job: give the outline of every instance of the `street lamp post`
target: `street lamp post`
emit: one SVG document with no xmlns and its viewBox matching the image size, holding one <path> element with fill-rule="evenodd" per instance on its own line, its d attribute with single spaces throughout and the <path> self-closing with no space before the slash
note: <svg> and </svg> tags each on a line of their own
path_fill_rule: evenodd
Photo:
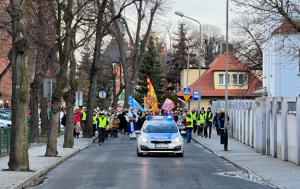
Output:
<svg viewBox="0 0 300 189">
<path fill-rule="evenodd" d="M 225 122 L 224 131 L 225 137 L 229 138 L 228 137 L 227 127 L 228 125 L 228 84 L 229 80 L 228 73 L 228 20 L 229 12 L 228 14 L 229 1 L 227 0 L 226 3 L 226 66 L 225 83 Z M 224 143 L 224 151 L 228 151 L 228 138 Z"/>
<path fill-rule="evenodd" d="M 200 114 L 200 110 L 201 98 L 201 82 L 200 84 L 201 80 L 200 81 L 201 73 L 201 23 L 199 21 L 189 17 L 185 16 L 184 13 L 180 12 L 181 11 L 176 11 L 175 14 L 181 17 L 184 17 L 193 21 L 197 22 L 199 25 L 200 32 L 199 43 L 199 60 L 198 64 L 199 70 L 198 87 L 198 114 Z"/>
</svg>

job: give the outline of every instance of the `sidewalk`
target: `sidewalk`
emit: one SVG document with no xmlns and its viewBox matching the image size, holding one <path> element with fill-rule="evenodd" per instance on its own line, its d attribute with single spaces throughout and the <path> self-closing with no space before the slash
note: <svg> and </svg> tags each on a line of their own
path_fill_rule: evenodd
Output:
<svg viewBox="0 0 300 189">
<path fill-rule="evenodd" d="M 215 134 L 216 132 L 214 128 L 211 139 L 199 136 L 193 135 L 193 139 L 217 155 L 223 158 L 236 165 L 236 166 L 245 170 L 253 176 L 261 179 L 270 184 L 279 188 L 294 189 L 300 189 L 300 182 L 299 178 L 300 172 L 300 167 L 295 164 L 289 162 L 285 162 L 280 159 L 269 156 L 263 155 L 256 153 L 254 149 L 236 140 L 229 137 L 228 144 L 228 151 L 223 151 L 224 145 L 220 145 L 220 137 Z"/>
<path fill-rule="evenodd" d="M 58 145 L 57 146 L 58 153 L 58 157 L 45 157 L 44 155 L 46 151 L 46 144 L 32 144 L 32 146 L 29 150 L 29 160 L 30 168 L 31 172 L 21 172 L 7 171 L 3 171 L 3 169 L 8 169 L 9 156 L 0 157 L 0 189 L 20 189 L 27 185 L 41 176 L 57 165 L 76 154 L 79 152 L 92 142 L 93 139 L 89 138 L 84 138 L 74 139 L 74 144 L 73 148 L 62 148 L 64 139 L 64 136 L 60 136 L 57 140 Z M 82 137 L 82 135 L 79 136 Z"/>
</svg>

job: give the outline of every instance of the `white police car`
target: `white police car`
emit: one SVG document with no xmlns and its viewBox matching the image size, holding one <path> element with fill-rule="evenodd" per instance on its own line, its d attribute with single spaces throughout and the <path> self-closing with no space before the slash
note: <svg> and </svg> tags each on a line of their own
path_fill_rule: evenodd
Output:
<svg viewBox="0 0 300 189">
<path fill-rule="evenodd" d="M 165 154 L 174 154 L 180 156 L 178 157 L 183 157 L 184 153 L 184 141 L 176 124 L 173 120 L 173 116 L 148 116 L 141 130 L 136 132 L 136 134 L 139 134 L 137 141 L 137 156 L 141 156 L 144 154 L 153 154 L 155 153 L 160 154 L 164 153 Z"/>
</svg>

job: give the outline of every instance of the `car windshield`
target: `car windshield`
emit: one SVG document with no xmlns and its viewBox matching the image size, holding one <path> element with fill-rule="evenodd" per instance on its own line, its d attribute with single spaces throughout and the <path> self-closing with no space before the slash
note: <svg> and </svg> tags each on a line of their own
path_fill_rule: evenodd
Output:
<svg viewBox="0 0 300 189">
<path fill-rule="evenodd" d="M 8 113 L 3 111 L 0 111 L 0 119 L 9 119 L 10 121 L 11 117 L 11 114 Z"/>
<path fill-rule="evenodd" d="M 143 132 L 148 133 L 174 133 L 178 132 L 178 131 L 177 127 L 175 123 L 171 121 L 150 121 L 146 123 L 143 128 Z"/>
</svg>

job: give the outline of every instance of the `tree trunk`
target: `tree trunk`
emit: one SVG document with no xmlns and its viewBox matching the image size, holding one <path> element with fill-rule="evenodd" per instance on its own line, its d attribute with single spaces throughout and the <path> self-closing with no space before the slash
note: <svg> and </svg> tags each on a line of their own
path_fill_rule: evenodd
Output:
<svg viewBox="0 0 300 189">
<path fill-rule="evenodd" d="M 57 138 L 58 128 L 57 126 L 59 119 L 60 99 L 59 101 L 58 98 L 53 99 L 51 103 L 51 109 L 50 118 L 51 116 L 50 123 L 50 129 L 48 132 L 48 137 L 46 151 L 45 156 L 49 156 L 53 157 L 58 155 L 57 146 Z M 56 94 L 55 97 L 60 96 Z"/>
<path fill-rule="evenodd" d="M 92 137 L 93 127 L 92 129 L 93 123 L 93 111 L 94 107 L 97 82 L 98 77 L 100 72 L 100 63 L 102 39 L 103 39 L 104 35 L 102 32 L 104 25 L 104 15 L 106 6 L 108 2 L 108 0 L 103 0 L 101 4 L 100 1 L 97 1 L 98 9 L 97 17 L 96 36 L 95 49 L 94 51 L 93 62 L 90 73 L 90 82 L 88 98 L 87 111 L 87 117 L 86 124 L 84 128 L 83 135 L 84 138 L 90 138 Z"/>
<path fill-rule="evenodd" d="M 12 119 L 10 151 L 8 166 L 9 166 L 9 170 L 16 171 L 29 171 L 28 142 L 28 126 L 27 122 L 28 94 L 27 62 L 28 60 L 28 40 L 26 30 L 25 19 L 24 21 L 25 16 L 24 12 L 26 5 L 26 0 L 11 0 L 8 9 L 12 19 L 12 48 L 10 60 L 11 60 L 12 76 L 12 101 L 11 105 L 12 109 Z"/>
<path fill-rule="evenodd" d="M 57 148 L 57 140 L 58 128 L 57 126 L 59 121 L 60 105 L 61 100 L 63 96 L 63 90 L 67 85 L 67 68 L 71 53 L 71 31 L 73 18 L 74 16 L 72 11 L 73 5 L 73 0 L 68 0 L 67 6 L 64 9 L 62 4 L 58 1 L 57 29 L 59 52 L 60 67 L 56 79 L 56 81 L 53 86 L 53 91 L 51 105 L 51 114 L 50 129 L 48 133 L 48 138 L 46 151 L 45 156 L 57 156 L 58 153 Z M 65 35 L 62 43 L 61 28 L 62 10 L 65 10 L 64 16 L 65 26 Z"/>
<path fill-rule="evenodd" d="M 64 98 L 66 102 L 67 113 L 66 118 L 66 124 L 65 131 L 63 148 L 72 148 L 74 144 L 73 129 L 74 131 L 74 115 L 73 110 L 74 112 L 75 97 L 75 93 L 77 89 L 77 83 L 75 79 L 76 67 L 76 62 L 74 52 L 74 46 L 72 46 L 73 50 L 70 61 L 70 70 L 69 81 L 70 87 L 69 85 L 69 90 L 66 94 L 68 95 L 64 95 Z M 75 32 L 77 31 L 73 31 L 72 34 L 72 40 L 71 44 L 74 44 L 75 42 Z"/>
<path fill-rule="evenodd" d="M 41 89 L 39 93 L 40 97 L 40 106 L 41 112 L 40 111 L 41 122 L 41 131 L 40 136 L 45 137 L 46 137 L 50 127 L 50 125 L 47 112 L 48 108 L 48 99 L 43 97 L 43 92 Z"/>
<path fill-rule="evenodd" d="M 73 134 L 74 128 L 74 103 L 73 103 L 68 100 L 67 102 L 66 100 L 66 109 L 67 113 L 66 118 L 66 125 L 65 130 L 64 141 L 63 148 L 72 148 L 74 144 L 74 138 Z"/>
<path fill-rule="evenodd" d="M 58 128 L 57 132 L 60 133 L 61 131 L 61 123 L 60 125 L 61 120 L 60 115 L 61 111 L 59 111 L 59 116 L 57 128 L 58 126 Z M 61 110 L 61 108 L 58 109 Z"/>
<path fill-rule="evenodd" d="M 131 94 L 132 96 L 131 91 L 132 86 L 131 88 L 130 78 L 126 78 L 125 76 L 124 80 L 125 86 L 125 93 L 124 106 L 125 108 L 129 108 L 128 99 Z"/>
<path fill-rule="evenodd" d="M 38 107 L 39 97 L 38 99 L 39 93 L 39 87 L 37 83 L 37 82 L 33 81 L 35 82 L 31 83 L 30 94 L 30 118 L 31 136 L 31 143 L 38 143 L 39 141 L 39 120 Z"/>
<path fill-rule="evenodd" d="M 99 75 L 99 68 L 97 69 L 91 70 L 90 83 L 88 96 L 87 111 L 87 117 L 86 124 L 84 128 L 83 134 L 83 138 L 91 138 L 92 136 L 93 114 L 93 112 L 96 95 L 95 96 L 96 92 L 97 88 L 96 89 L 97 84 L 97 80 Z"/>
</svg>

